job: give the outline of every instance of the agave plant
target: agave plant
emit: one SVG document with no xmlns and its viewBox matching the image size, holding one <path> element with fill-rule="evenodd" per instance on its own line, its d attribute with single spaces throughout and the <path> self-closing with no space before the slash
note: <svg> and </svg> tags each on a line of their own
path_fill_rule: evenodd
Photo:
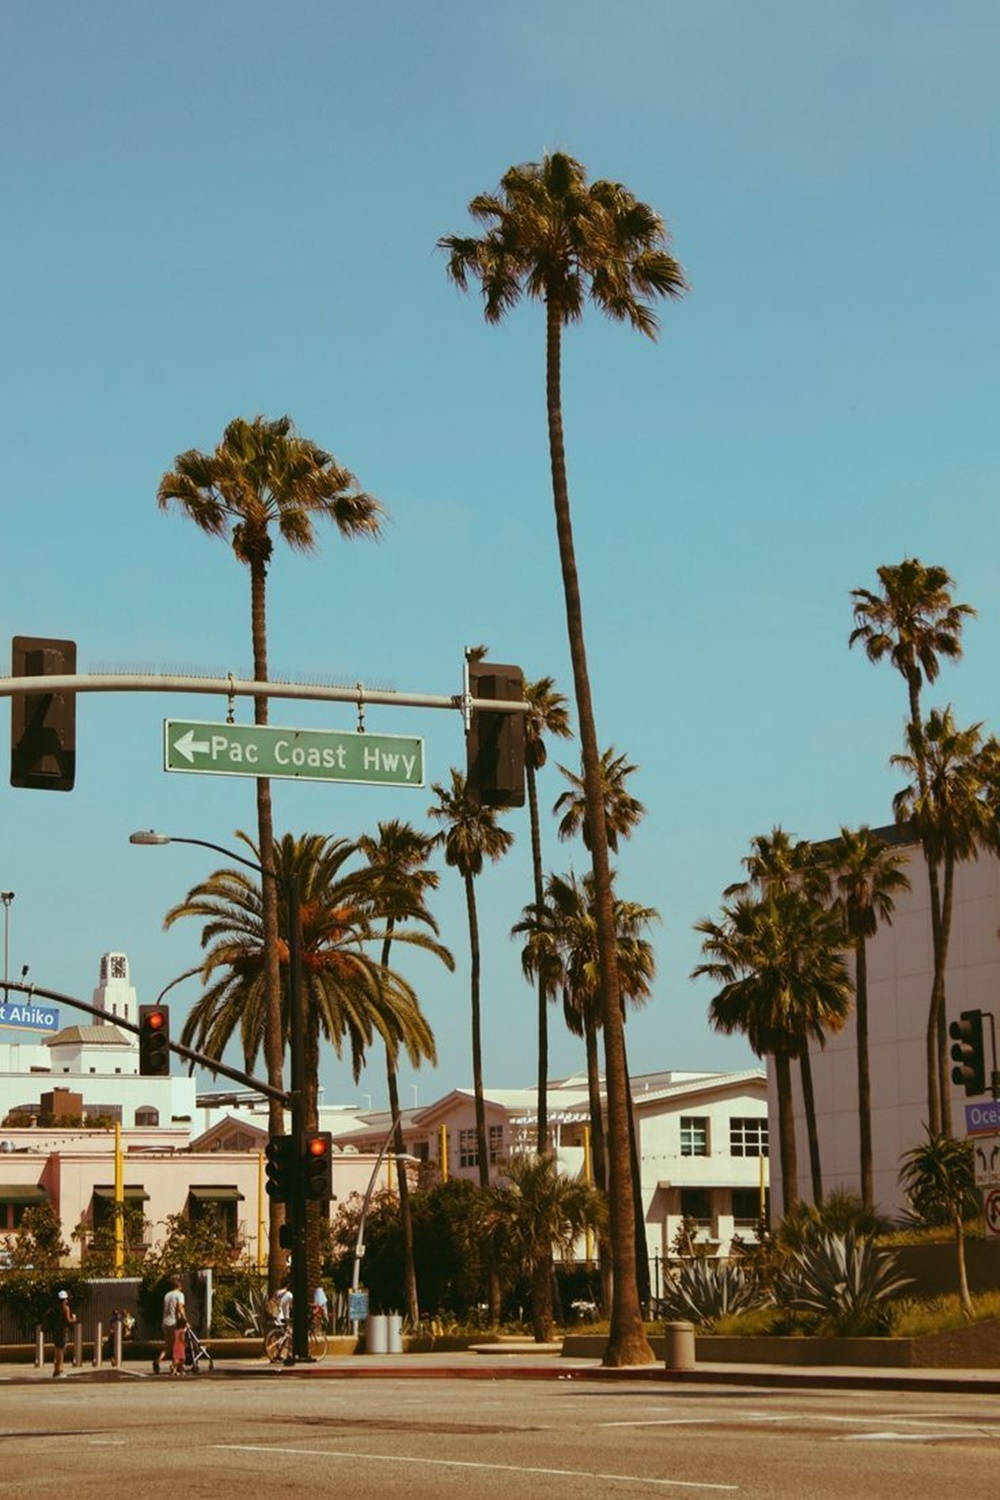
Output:
<svg viewBox="0 0 1000 1500">
<path fill-rule="evenodd" d="M 660 1310 L 666 1318 L 688 1320 L 708 1329 L 725 1316 L 764 1306 L 771 1300 L 769 1295 L 742 1266 L 729 1262 L 699 1257 L 687 1263 L 667 1281 L 660 1303 Z"/>
<path fill-rule="evenodd" d="M 814 1314 L 819 1318 L 819 1332 L 844 1337 L 886 1333 L 891 1325 L 894 1297 L 913 1280 L 898 1273 L 898 1258 L 890 1252 L 879 1250 L 873 1237 L 850 1230 L 843 1234 L 818 1234 L 793 1253 L 776 1279 L 775 1300 L 784 1307 Z"/>
</svg>

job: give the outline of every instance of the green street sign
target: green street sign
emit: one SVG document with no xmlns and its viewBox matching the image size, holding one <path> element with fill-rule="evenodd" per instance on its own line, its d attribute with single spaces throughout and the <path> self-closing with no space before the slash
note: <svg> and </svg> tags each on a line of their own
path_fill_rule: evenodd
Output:
<svg viewBox="0 0 1000 1500">
<path fill-rule="evenodd" d="M 166 720 L 164 724 L 164 767 L 166 771 L 256 777 L 302 779 L 365 784 L 420 787 L 424 786 L 424 746 L 421 738 L 328 730 L 294 729 L 265 726 Z"/>
</svg>

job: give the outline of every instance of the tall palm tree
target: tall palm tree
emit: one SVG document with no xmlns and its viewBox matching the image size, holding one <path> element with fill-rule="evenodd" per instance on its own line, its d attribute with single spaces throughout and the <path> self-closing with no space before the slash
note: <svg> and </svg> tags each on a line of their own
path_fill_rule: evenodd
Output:
<svg viewBox="0 0 1000 1500">
<path fill-rule="evenodd" d="M 544 677 L 535 681 L 525 682 L 524 695 L 531 708 L 525 718 L 525 764 L 530 824 L 533 883 L 535 905 L 540 908 L 544 898 L 540 824 L 538 802 L 537 775 L 547 762 L 546 736 L 572 737 L 565 696 L 556 691 L 552 677 Z M 549 993 L 544 974 L 539 971 L 535 976 L 538 986 L 538 1067 L 536 1149 L 540 1154 L 548 1148 L 547 1099 L 548 1051 L 548 1023 L 547 1012 Z"/>
<path fill-rule="evenodd" d="M 655 337 L 658 321 L 647 299 L 681 295 L 685 289 L 684 273 L 668 250 L 664 221 L 620 183 L 588 180 L 583 165 L 564 152 L 552 152 L 539 162 L 513 166 L 504 174 L 497 194 L 478 195 L 468 209 L 484 229 L 481 236 L 447 235 L 438 242 L 448 253 L 448 275 L 463 290 L 471 277 L 482 286 L 486 321 L 497 324 L 522 296 L 544 303 L 546 320 L 546 396 L 552 489 L 590 825 L 600 944 L 610 1142 L 610 1208 L 615 1300 L 604 1364 L 650 1363 L 654 1357 L 644 1333 L 637 1289 L 628 1139 L 628 1111 L 621 1018 L 615 980 L 613 911 L 608 848 L 601 798 L 598 742 L 587 661 L 565 457 L 561 389 L 562 329 L 581 318 L 586 298 L 615 321 L 626 321 L 648 337 Z"/>
<path fill-rule="evenodd" d="M 435 1061 L 434 1039 L 411 985 L 365 952 L 365 946 L 384 941 L 384 933 L 372 919 L 372 879 L 365 869 L 346 869 L 358 848 L 345 840 L 315 835 L 285 836 L 275 844 L 275 867 L 282 877 L 282 892 L 293 875 L 298 885 L 305 1018 L 303 1100 L 305 1128 L 317 1128 L 320 1037 L 325 1037 L 339 1057 L 348 1045 L 355 1079 L 359 1077 L 367 1049 L 378 1034 L 393 1058 L 402 1046 L 415 1067 L 424 1058 Z M 203 976 L 206 987 L 186 1018 L 181 1041 L 220 1059 L 232 1038 L 238 1034 L 248 1072 L 268 1036 L 267 958 L 262 889 L 269 886 L 241 869 L 220 869 L 198 884 L 165 917 L 166 928 L 185 916 L 202 920 Z M 318 1281 L 318 1216 L 310 1211 L 306 1227 L 310 1283 Z M 280 900 L 278 951 L 280 965 L 288 965 L 288 902 Z M 395 940 L 439 952 L 439 946 L 424 933 L 408 930 L 395 932 Z M 281 1016 L 283 1048 L 290 1031 L 286 986 Z M 258 856 L 254 843 L 240 832 L 237 836 Z"/>
<path fill-rule="evenodd" d="M 606 1189 L 607 1174 L 597 1037 L 604 1021 L 600 1001 L 600 973 L 592 874 L 578 880 L 572 873 L 567 877 L 549 875 L 540 919 L 536 907 L 527 908 L 512 934 L 527 937 L 521 963 L 544 969 L 549 992 L 562 989 L 564 1018 L 570 1031 L 585 1040 L 594 1176 L 599 1186 Z M 644 932 L 660 916 L 654 908 L 615 898 L 616 972 L 621 1003 L 643 1004 L 649 997 L 655 970 L 654 950 Z M 642 1300 L 648 1301 L 648 1258 L 643 1220 L 638 1148 L 631 1106 L 629 1144 L 633 1182 L 637 1268 Z"/>
<path fill-rule="evenodd" d="M 319 446 L 298 434 L 289 416 L 272 421 L 258 415 L 251 422 L 238 417 L 229 423 L 214 453 L 190 449 L 176 456 L 174 469 L 162 475 L 157 494 L 160 509 L 175 504 L 206 533 L 229 543 L 237 560 L 249 568 L 254 680 L 268 680 L 266 581 L 273 550 L 273 529 L 294 550 L 311 553 L 316 547 L 315 521 L 328 518 L 344 538 L 379 535 L 382 507 L 375 498 L 357 489 L 355 477 Z M 278 894 L 274 881 L 266 881 L 263 896 L 263 923 L 266 955 L 267 1022 L 264 1053 L 269 1084 L 281 1089 L 283 1066 L 277 945 L 278 927 Z M 256 779 L 258 842 L 263 869 L 274 868 L 273 814 L 269 779 Z M 269 1282 L 274 1291 L 284 1268 L 278 1232 L 283 1214 L 280 1204 L 270 1205 Z M 272 1137 L 283 1130 L 281 1105 L 272 1099 L 269 1109 L 269 1130 Z M 255 724 L 268 723 L 268 699 L 260 696 L 254 702 Z"/>
<path fill-rule="evenodd" d="M 608 849 L 617 854 L 620 838 L 628 838 L 645 813 L 645 806 L 626 789 L 626 778 L 639 769 L 622 755 L 616 755 L 613 747 L 609 747 L 600 756 L 600 790 Z M 560 764 L 559 769 L 571 785 L 557 799 L 553 807 L 553 814 L 563 813 L 558 830 L 560 840 L 569 839 L 579 832 L 586 848 L 592 851 L 592 835 L 583 778 Z"/>
<path fill-rule="evenodd" d="M 887 656 L 906 682 L 909 711 L 907 742 L 914 761 L 915 780 L 921 797 L 927 792 L 926 752 L 920 699 L 924 682 L 933 683 L 939 675 L 941 659 L 958 660 L 962 653 L 961 636 L 965 618 L 976 614 L 968 604 L 955 604 L 952 597 L 953 580 L 944 568 L 924 565 L 917 558 L 907 558 L 897 565 L 884 565 L 877 570 L 882 592 L 853 589 L 855 627 L 849 639 L 850 646 L 862 642 L 869 660 L 876 663 Z M 926 1036 L 926 1059 L 929 1129 L 939 1134 L 948 1104 L 947 1089 L 941 1090 L 946 1048 L 943 1012 L 939 1012 L 937 991 L 932 985 Z M 930 848 L 924 847 L 928 878 L 935 971 L 939 968 L 938 951 L 942 941 L 939 867 Z"/>
<path fill-rule="evenodd" d="M 855 962 L 855 995 L 859 1121 L 859 1161 L 862 1198 L 866 1209 L 874 1209 L 873 1157 L 871 1127 L 871 1088 L 868 1031 L 867 944 L 881 924 L 890 924 L 894 910 L 894 895 L 910 889 L 910 881 L 904 869 L 906 854 L 891 848 L 865 825 L 856 830 L 842 826 L 839 839 L 830 846 L 828 856 L 846 934 L 852 944 Z"/>
<path fill-rule="evenodd" d="M 746 880 L 726 888 L 724 897 L 797 893 L 803 904 L 802 920 L 807 919 L 809 906 L 813 909 L 816 921 L 825 921 L 830 900 L 831 880 L 823 849 L 803 840 L 795 840 L 777 824 L 768 835 L 755 836 L 751 841 L 751 850 L 743 862 L 748 875 Z M 809 1041 L 811 1036 L 823 1047 L 827 1029 L 839 1030 L 847 1011 L 815 1016 L 806 1009 L 802 1011 L 802 1034 L 797 1052 L 803 1100 L 813 1198 L 817 1205 L 822 1202 L 823 1188 L 821 1159 Z"/>
<path fill-rule="evenodd" d="M 929 1036 L 933 1038 L 940 1129 L 928 1126 L 932 1135 L 951 1135 L 950 1071 L 946 1035 L 946 978 L 956 865 L 974 858 L 981 848 L 998 849 L 998 766 L 1000 747 L 994 738 L 983 741 L 980 724 L 959 730 L 949 707 L 942 711 L 933 710 L 919 732 L 908 726 L 909 753 L 892 757 L 892 764 L 907 772 L 912 782 L 893 798 L 897 821 L 914 823 L 927 859 L 942 873 L 933 953 L 934 965 Z"/>
<path fill-rule="evenodd" d="M 480 805 L 470 794 L 465 778 L 453 767 L 450 789 L 438 783 L 431 786 L 438 801 L 429 810 L 429 815 L 444 825 L 433 841 L 443 847 L 446 863 L 457 870 L 462 878 L 465 890 L 470 942 L 470 994 L 472 1025 L 472 1050 L 479 1181 L 483 1188 L 490 1186 L 490 1166 L 483 1091 L 480 990 L 481 962 L 475 880 L 482 872 L 484 860 L 498 861 L 510 848 L 514 837 L 497 823 L 495 810 Z"/>
<path fill-rule="evenodd" d="M 721 986 L 709 1004 L 710 1023 L 723 1033 L 742 1032 L 757 1056 L 773 1056 L 777 1086 L 783 1208 L 787 1212 L 798 1203 L 797 1159 L 791 1086 L 791 1060 L 799 1055 L 810 1034 L 846 1016 L 850 993 L 850 981 L 840 951 L 843 936 L 835 913 L 817 908 L 801 891 L 772 891 L 760 900 L 745 896 L 723 905 L 721 922 L 699 921 L 694 928 L 703 935 L 702 948 L 707 960 L 694 969 L 691 977 L 706 976 Z"/>
<path fill-rule="evenodd" d="M 358 839 L 358 847 L 376 878 L 371 894 L 373 908 L 386 925 L 381 954 L 381 964 L 388 970 L 393 935 L 398 922 L 419 920 L 437 934 L 438 926 L 426 905 L 426 895 L 439 886 L 439 873 L 426 867 L 433 845 L 432 837 L 397 819 L 378 823 L 378 838 L 364 835 Z M 419 1302 L 415 1265 L 412 1218 L 406 1169 L 403 1163 L 404 1141 L 399 1107 L 397 1074 L 393 1052 L 386 1048 L 388 1098 L 395 1129 L 394 1146 L 397 1156 L 397 1180 L 404 1255 L 404 1279 L 408 1316 L 412 1327 L 419 1327 Z M 454 967 L 452 956 L 441 949 L 441 956 L 450 970 Z"/>
</svg>

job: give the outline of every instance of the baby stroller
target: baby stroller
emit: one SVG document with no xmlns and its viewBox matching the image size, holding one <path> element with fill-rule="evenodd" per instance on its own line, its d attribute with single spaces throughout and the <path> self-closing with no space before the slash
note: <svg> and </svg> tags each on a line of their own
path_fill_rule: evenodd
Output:
<svg viewBox="0 0 1000 1500">
<path fill-rule="evenodd" d="M 204 1360 L 207 1364 L 207 1369 L 211 1372 L 213 1368 L 213 1358 L 188 1323 L 185 1332 L 185 1372 L 195 1375 L 199 1374 L 199 1363 Z"/>
</svg>

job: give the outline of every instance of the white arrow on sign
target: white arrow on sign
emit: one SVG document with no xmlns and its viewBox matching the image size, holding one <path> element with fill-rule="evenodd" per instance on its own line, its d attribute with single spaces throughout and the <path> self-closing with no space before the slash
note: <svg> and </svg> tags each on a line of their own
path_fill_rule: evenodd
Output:
<svg viewBox="0 0 1000 1500">
<path fill-rule="evenodd" d="M 189 763 L 193 763 L 194 753 L 208 753 L 211 747 L 209 741 L 195 739 L 193 730 L 189 730 L 174 742 L 174 749 L 187 759 Z"/>
</svg>

